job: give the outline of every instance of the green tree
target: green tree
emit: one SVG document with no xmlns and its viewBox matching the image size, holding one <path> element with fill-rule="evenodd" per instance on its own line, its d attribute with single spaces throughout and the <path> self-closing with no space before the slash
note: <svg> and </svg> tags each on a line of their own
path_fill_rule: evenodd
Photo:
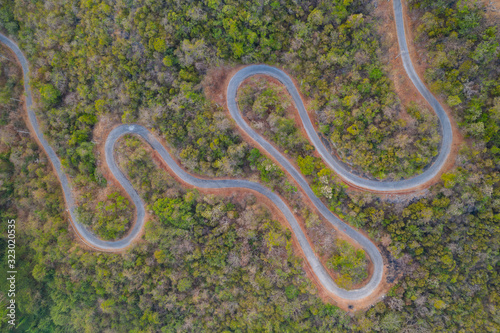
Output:
<svg viewBox="0 0 500 333">
<path fill-rule="evenodd" d="M 188 202 L 180 198 L 163 198 L 156 201 L 152 207 L 155 213 L 163 223 L 167 223 L 172 225 L 178 228 L 184 229 L 188 229 L 192 227 L 196 223 L 196 219 L 193 215 L 193 206 L 191 202 Z"/>
<path fill-rule="evenodd" d="M 299 167 L 301 171 L 304 175 L 310 175 L 314 172 L 315 168 L 315 161 L 314 157 L 310 156 L 307 156 L 303 158 L 302 156 L 298 156 L 297 161 Z"/>
<path fill-rule="evenodd" d="M 40 89 L 40 93 L 43 103 L 48 107 L 54 106 L 59 100 L 60 95 L 61 95 L 59 91 L 51 84 L 44 84 Z"/>
</svg>

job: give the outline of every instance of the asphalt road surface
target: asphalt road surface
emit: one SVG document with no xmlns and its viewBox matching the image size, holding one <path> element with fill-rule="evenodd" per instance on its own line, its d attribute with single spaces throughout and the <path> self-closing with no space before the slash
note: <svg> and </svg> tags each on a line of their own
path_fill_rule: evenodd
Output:
<svg viewBox="0 0 500 333">
<path fill-rule="evenodd" d="M 114 176 L 131 198 L 136 208 L 137 220 L 132 229 L 124 238 L 116 241 L 105 241 L 97 237 L 78 221 L 75 214 L 75 206 L 67 175 L 63 172 L 60 160 L 42 134 L 32 107 L 32 98 L 29 82 L 29 65 L 23 54 L 14 42 L 0 34 L 0 41 L 15 53 L 23 69 L 26 104 L 30 123 L 36 137 L 42 146 L 51 162 L 61 183 L 68 210 L 78 235 L 89 246 L 102 251 L 115 251 L 124 249 L 131 245 L 140 234 L 145 224 L 145 208 L 144 203 L 117 165 L 113 154 L 116 141 L 126 134 L 133 134 L 142 137 L 155 150 L 174 173 L 185 182 L 195 187 L 209 189 L 233 188 L 253 190 L 265 196 L 274 203 L 287 220 L 309 264 L 322 285 L 326 289 L 339 297 L 349 300 L 356 300 L 364 298 L 372 294 L 382 280 L 384 267 L 382 257 L 379 250 L 369 239 L 334 215 L 314 193 L 301 173 L 277 150 L 267 141 L 258 134 L 244 121 L 237 106 L 236 97 L 237 89 L 243 80 L 253 75 L 260 74 L 270 75 L 284 84 L 294 101 L 310 140 L 330 167 L 349 183 L 369 190 L 385 192 L 405 190 L 424 184 L 439 172 L 450 152 L 453 135 L 449 119 L 441 106 L 420 80 L 414 69 L 409 56 L 404 29 L 403 15 L 400 0 L 394 0 L 394 9 L 401 55 L 407 74 L 422 95 L 434 109 L 440 121 L 442 138 L 439 155 L 431 166 L 423 173 L 415 177 L 402 181 L 384 182 L 365 179 L 352 174 L 341 162 L 329 153 L 316 133 L 298 92 L 290 78 L 282 71 L 276 68 L 264 65 L 248 66 L 237 72 L 230 81 L 227 92 L 227 101 L 229 110 L 237 125 L 258 143 L 262 149 L 268 152 L 294 179 L 322 215 L 335 227 L 363 247 L 373 263 L 374 270 L 370 281 L 362 288 L 348 291 L 337 286 L 320 262 L 299 225 L 294 215 L 281 197 L 259 183 L 238 179 L 214 180 L 200 179 L 188 173 L 177 164 L 162 144 L 144 126 L 133 124 L 119 126 L 112 130 L 106 140 L 105 147 L 106 162 Z"/>
</svg>

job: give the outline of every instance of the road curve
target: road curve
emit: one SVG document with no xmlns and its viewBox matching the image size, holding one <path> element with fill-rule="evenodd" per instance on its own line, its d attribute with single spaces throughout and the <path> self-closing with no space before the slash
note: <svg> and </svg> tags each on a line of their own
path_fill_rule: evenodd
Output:
<svg viewBox="0 0 500 333">
<path fill-rule="evenodd" d="M 105 241 L 98 238 L 76 219 L 74 201 L 67 176 L 62 170 L 61 162 L 42 134 L 32 107 L 32 99 L 29 81 L 29 68 L 27 60 L 16 44 L 0 33 L 0 41 L 13 51 L 17 57 L 23 69 L 26 104 L 29 120 L 36 137 L 42 146 L 52 164 L 61 183 L 66 203 L 78 236 L 88 245 L 101 251 L 112 251 L 124 249 L 132 244 L 142 231 L 145 221 L 145 212 L 144 203 L 117 165 L 113 153 L 116 142 L 125 134 L 134 134 L 140 136 L 155 150 L 174 173 L 183 181 L 195 187 L 209 189 L 233 188 L 253 190 L 269 198 L 283 214 L 289 223 L 310 266 L 324 288 L 341 298 L 348 300 L 359 300 L 372 294 L 380 283 L 383 276 L 383 259 L 378 249 L 370 240 L 335 216 L 313 192 L 305 179 L 289 161 L 268 142 L 249 127 L 242 117 L 236 102 L 236 95 L 238 87 L 245 78 L 258 74 L 270 75 L 284 84 L 294 100 L 305 128 L 310 139 L 325 161 L 345 180 L 360 187 L 376 191 L 391 191 L 408 189 L 422 184 L 434 177 L 443 165 L 451 149 L 452 134 L 450 121 L 441 106 L 419 79 L 411 63 L 405 39 L 404 26 L 400 0 L 394 0 L 394 6 L 398 35 L 404 66 L 412 81 L 436 112 L 440 120 L 443 136 L 440 153 L 434 164 L 422 174 L 411 179 L 395 182 L 380 182 L 361 178 L 351 174 L 342 163 L 330 155 L 317 135 L 309 118 L 299 94 L 290 78 L 282 71 L 273 67 L 262 65 L 248 66 L 237 72 L 230 81 L 227 92 L 227 99 L 229 111 L 239 127 L 254 139 L 261 147 L 274 157 L 277 161 L 294 179 L 318 210 L 332 225 L 362 246 L 371 259 L 374 269 L 371 279 L 366 285 L 359 289 L 349 291 L 338 287 L 324 268 L 314 252 L 294 215 L 279 195 L 258 183 L 240 179 L 212 180 L 200 179 L 184 171 L 173 159 L 166 149 L 145 127 L 138 125 L 121 125 L 112 130 L 106 139 L 105 148 L 106 162 L 111 172 L 131 198 L 136 208 L 137 220 L 132 229 L 124 238 L 116 241 Z"/>
<path fill-rule="evenodd" d="M 439 149 L 439 153 L 434 162 L 422 173 L 414 177 L 399 181 L 380 181 L 367 179 L 356 175 L 350 172 L 346 165 L 328 151 L 317 134 L 300 96 L 291 78 L 279 69 L 265 65 L 254 65 L 243 68 L 232 77 L 227 88 L 227 104 L 231 115 L 235 120 L 238 126 L 257 142 L 274 157 L 288 170 L 294 169 L 288 161 L 268 142 L 253 130 L 243 119 L 236 102 L 237 91 L 240 84 L 248 77 L 259 74 L 268 75 L 278 80 L 285 86 L 292 98 L 298 111 L 301 120 L 309 138 L 325 162 L 342 178 L 348 183 L 357 187 L 376 192 L 388 192 L 409 190 L 426 183 L 434 178 L 443 167 L 450 153 L 453 139 L 453 134 L 450 119 L 440 104 L 418 77 L 412 64 L 408 50 L 405 34 L 402 8 L 400 0 L 393 0 L 396 21 L 398 40 L 401 52 L 401 56 L 405 70 L 413 83 L 418 90 L 434 110 L 439 119 L 442 136 Z"/>
</svg>

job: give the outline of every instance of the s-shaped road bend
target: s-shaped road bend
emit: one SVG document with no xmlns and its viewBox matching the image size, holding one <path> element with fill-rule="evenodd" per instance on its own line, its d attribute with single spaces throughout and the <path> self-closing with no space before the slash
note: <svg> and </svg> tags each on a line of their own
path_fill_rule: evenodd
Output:
<svg viewBox="0 0 500 333">
<path fill-rule="evenodd" d="M 103 251 L 113 251 L 125 249 L 133 243 L 141 233 L 145 222 L 145 207 L 142 200 L 117 165 L 113 153 L 115 144 L 124 134 L 134 134 L 143 138 L 161 157 L 166 165 L 184 182 L 192 186 L 205 189 L 220 189 L 227 188 L 248 189 L 260 193 L 273 202 L 287 220 L 309 264 L 322 286 L 337 297 L 348 300 L 358 300 L 371 296 L 382 281 L 384 266 L 382 257 L 377 247 L 367 238 L 334 215 L 313 192 L 305 179 L 283 155 L 249 126 L 242 117 L 237 105 L 236 96 L 239 85 L 248 77 L 258 74 L 269 75 L 279 80 L 287 89 L 294 101 L 309 138 L 328 165 L 347 182 L 364 189 L 380 192 L 398 191 L 407 190 L 423 184 L 432 179 L 443 166 L 450 152 L 453 135 L 450 121 L 442 107 L 421 81 L 413 68 L 406 43 L 402 8 L 400 0 L 393 0 L 396 21 L 398 40 L 405 70 L 415 86 L 435 111 L 440 121 L 442 137 L 439 155 L 431 166 L 423 173 L 415 177 L 401 181 L 383 182 L 361 178 L 350 173 L 340 161 L 329 153 L 322 143 L 313 126 L 298 92 L 291 79 L 282 71 L 276 68 L 264 65 L 256 65 L 245 67 L 236 73 L 230 80 L 227 90 L 227 103 L 229 111 L 238 126 L 281 165 L 302 189 L 316 208 L 335 228 L 344 233 L 363 248 L 370 257 L 374 268 L 370 281 L 360 289 L 346 290 L 338 287 L 323 266 L 313 250 L 294 215 L 280 196 L 258 183 L 240 179 L 213 180 L 201 179 L 188 173 L 176 163 L 164 146 L 145 127 L 135 124 L 121 125 L 113 129 L 108 136 L 105 143 L 105 158 L 110 171 L 128 194 L 136 207 L 137 219 L 131 231 L 122 239 L 115 241 L 105 241 L 97 237 L 78 221 L 75 212 L 75 205 L 68 179 L 62 168 L 60 161 L 40 130 L 33 108 L 29 77 L 29 65 L 21 50 L 13 41 L 0 33 L 0 41 L 14 52 L 22 67 L 28 117 L 36 138 L 42 146 L 52 164 L 61 183 L 67 207 L 77 234 L 83 242 L 96 249 Z"/>
</svg>

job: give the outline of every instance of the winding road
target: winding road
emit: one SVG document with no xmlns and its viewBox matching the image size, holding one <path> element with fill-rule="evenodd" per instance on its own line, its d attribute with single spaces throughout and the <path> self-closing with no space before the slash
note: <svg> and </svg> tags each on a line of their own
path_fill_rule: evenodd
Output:
<svg viewBox="0 0 500 333">
<path fill-rule="evenodd" d="M 245 122 L 238 108 L 236 100 L 237 90 L 242 81 L 253 75 L 260 74 L 270 75 L 283 83 L 292 97 L 309 138 L 328 165 L 347 182 L 368 190 L 384 192 L 407 190 L 425 183 L 433 178 L 443 166 L 450 152 L 453 135 L 450 121 L 442 107 L 421 81 L 415 71 L 411 62 L 406 41 L 402 9 L 400 0 L 393 0 L 401 56 L 405 70 L 412 81 L 422 95 L 434 109 L 440 121 L 442 136 L 439 154 L 433 164 L 423 173 L 415 177 L 401 181 L 383 182 L 365 179 L 352 174 L 347 169 L 344 164 L 330 154 L 322 143 L 313 126 L 298 92 L 290 77 L 277 68 L 264 65 L 254 65 L 243 68 L 232 77 L 227 88 L 227 102 L 228 108 L 237 125 L 258 144 L 260 148 L 272 156 L 294 179 L 316 208 L 333 226 L 363 247 L 370 257 L 374 268 L 370 281 L 360 289 L 346 290 L 338 287 L 327 272 L 314 252 L 293 213 L 280 196 L 258 183 L 239 179 L 215 180 L 200 179 L 188 173 L 176 163 L 164 146 L 143 126 L 134 124 L 118 126 L 111 131 L 105 142 L 105 154 L 106 162 L 111 172 L 131 198 L 136 208 L 137 218 L 132 230 L 122 239 L 115 241 L 105 241 L 98 238 L 79 222 L 75 213 L 75 205 L 68 178 L 62 169 L 61 162 L 41 132 L 34 112 L 30 86 L 28 62 L 17 45 L 8 38 L 0 34 L 0 41 L 14 52 L 22 66 L 28 116 L 33 131 L 53 165 L 62 187 L 66 203 L 74 226 L 79 237 L 88 245 L 101 251 L 114 251 L 124 249 L 131 245 L 140 235 L 145 223 L 145 204 L 120 170 L 114 158 L 114 148 L 117 141 L 125 134 L 135 134 L 147 141 L 173 172 L 184 182 L 195 187 L 207 189 L 225 189 L 229 188 L 248 189 L 262 194 L 274 203 L 287 220 L 311 268 L 324 288 L 338 297 L 348 300 L 359 300 L 369 296 L 376 290 L 382 280 L 384 268 L 383 260 L 379 250 L 370 240 L 335 216 L 314 193 L 303 176 L 276 148 L 257 133 Z"/>
</svg>

